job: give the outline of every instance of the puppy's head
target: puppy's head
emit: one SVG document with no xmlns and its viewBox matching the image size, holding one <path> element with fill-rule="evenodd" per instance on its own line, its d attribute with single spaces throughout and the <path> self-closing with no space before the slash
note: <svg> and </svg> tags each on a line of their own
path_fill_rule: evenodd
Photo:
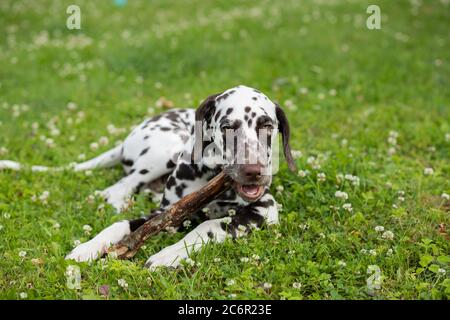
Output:
<svg viewBox="0 0 450 320">
<path fill-rule="evenodd" d="M 262 196 L 265 188 L 271 183 L 272 165 L 272 147 L 276 141 L 278 132 L 282 134 L 283 149 L 285 157 L 291 170 L 295 171 L 295 164 L 292 157 L 289 143 L 290 133 L 288 121 L 281 107 L 274 103 L 258 90 L 243 86 L 238 86 L 222 93 L 213 95 L 207 98 L 196 111 L 196 136 L 192 160 L 199 160 L 205 165 L 212 168 L 219 166 L 225 169 L 234 182 L 234 189 L 245 201 L 254 202 Z"/>
</svg>

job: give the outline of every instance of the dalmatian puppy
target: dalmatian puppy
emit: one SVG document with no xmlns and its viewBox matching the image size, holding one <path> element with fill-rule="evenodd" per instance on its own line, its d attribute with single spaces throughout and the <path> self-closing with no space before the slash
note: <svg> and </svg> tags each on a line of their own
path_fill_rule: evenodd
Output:
<svg viewBox="0 0 450 320">
<path fill-rule="evenodd" d="M 152 217 L 162 212 L 184 196 L 199 189 L 223 169 L 233 180 L 233 187 L 221 195 L 197 213 L 193 219 L 201 222 L 181 240 L 153 255 L 146 261 L 146 266 L 152 270 L 160 266 L 176 267 L 192 252 L 199 250 L 208 242 L 222 243 L 227 237 L 237 238 L 245 235 L 255 228 L 259 228 L 264 224 L 278 224 L 278 213 L 276 202 L 269 189 L 272 179 L 272 147 L 277 138 L 277 133 L 281 132 L 285 157 L 291 170 L 296 168 L 289 145 L 290 133 L 288 121 L 281 107 L 257 90 L 243 85 L 209 97 L 196 109 L 175 109 L 146 120 L 134 129 L 121 145 L 89 161 L 75 165 L 73 169 L 78 171 L 102 167 L 110 167 L 121 163 L 126 174 L 124 178 L 102 192 L 107 202 L 119 211 L 125 209 L 132 194 L 139 192 L 161 177 L 167 177 L 160 207 L 147 217 L 117 222 L 106 228 L 89 241 L 74 248 L 65 258 L 80 261 L 94 260 L 102 256 L 110 246 L 117 243 Z M 20 164 L 0 160 L 0 166 L 20 170 Z M 44 167 L 33 167 L 36 171 L 48 170 Z"/>
</svg>

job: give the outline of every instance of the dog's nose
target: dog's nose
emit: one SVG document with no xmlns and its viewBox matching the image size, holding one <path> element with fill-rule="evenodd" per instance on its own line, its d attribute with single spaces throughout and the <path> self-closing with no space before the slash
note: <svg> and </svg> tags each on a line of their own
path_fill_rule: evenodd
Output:
<svg viewBox="0 0 450 320">
<path fill-rule="evenodd" d="M 243 173 L 246 179 L 251 181 L 260 179 L 262 172 L 262 166 L 258 164 L 253 164 L 249 165 L 245 165 L 243 168 Z"/>
</svg>

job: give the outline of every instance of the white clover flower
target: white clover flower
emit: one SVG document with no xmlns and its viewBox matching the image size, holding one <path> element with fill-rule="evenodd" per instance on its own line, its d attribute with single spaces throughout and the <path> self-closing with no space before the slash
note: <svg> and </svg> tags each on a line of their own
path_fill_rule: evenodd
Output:
<svg viewBox="0 0 450 320">
<path fill-rule="evenodd" d="M 72 111 L 77 109 L 77 107 L 76 103 L 72 102 L 69 102 L 67 105 L 67 109 L 72 110 Z"/>
<path fill-rule="evenodd" d="M 307 230 L 309 227 L 309 225 L 307 224 L 300 224 L 299 227 L 301 230 Z"/>
<path fill-rule="evenodd" d="M 291 152 L 294 159 L 297 159 L 302 157 L 303 155 L 301 151 L 299 150 L 292 150 Z"/>
<path fill-rule="evenodd" d="M 86 176 L 92 176 L 93 173 L 92 170 L 86 170 L 85 173 Z"/>
<path fill-rule="evenodd" d="M 247 257 L 243 257 L 239 259 L 241 260 L 240 261 L 245 263 L 249 262 L 250 259 Z"/>
<path fill-rule="evenodd" d="M 85 234 L 89 235 L 92 230 L 92 227 L 89 225 L 83 225 L 83 229 L 85 233 Z"/>
<path fill-rule="evenodd" d="M 22 258 L 26 257 L 27 253 L 26 251 L 20 251 L 18 255 L 20 255 L 18 256 Z"/>
<path fill-rule="evenodd" d="M 103 146 L 108 144 L 109 143 L 109 139 L 107 137 L 103 136 L 101 137 L 100 138 L 98 143 L 99 145 L 103 145 Z"/>
<path fill-rule="evenodd" d="M 390 147 L 388 150 L 388 155 L 392 156 L 393 155 L 396 153 L 396 149 L 394 147 Z"/>
<path fill-rule="evenodd" d="M 325 173 L 318 173 L 317 176 L 318 181 L 323 182 L 326 180 L 326 176 Z"/>
<path fill-rule="evenodd" d="M 119 286 L 125 289 L 129 288 L 128 287 L 128 284 L 125 279 L 118 279 L 118 281 L 117 281 Z"/>
<path fill-rule="evenodd" d="M 450 133 L 446 133 L 445 136 L 445 140 L 446 142 L 450 142 Z"/>
<path fill-rule="evenodd" d="M 293 288 L 296 289 L 301 289 L 302 285 L 302 284 L 298 282 L 294 282 L 292 285 Z"/>
<path fill-rule="evenodd" d="M 341 260 L 337 262 L 338 265 L 343 267 L 347 266 L 346 262 Z"/>
<path fill-rule="evenodd" d="M 299 170 L 298 173 L 299 176 L 303 178 L 304 177 L 306 177 L 309 173 L 309 171 L 307 170 Z"/>
<path fill-rule="evenodd" d="M 329 93 L 330 96 L 336 96 L 337 92 L 335 89 L 330 89 L 328 93 Z"/>
<path fill-rule="evenodd" d="M 343 209 L 349 212 L 352 212 L 353 211 L 352 204 L 350 203 L 344 203 L 342 206 Z"/>
<path fill-rule="evenodd" d="M 60 224 L 58 223 L 54 223 L 53 226 L 53 228 L 58 229 L 60 228 Z"/>
<path fill-rule="evenodd" d="M 367 254 L 367 250 L 366 249 L 362 249 L 359 251 L 363 254 Z"/>
<path fill-rule="evenodd" d="M 281 193 L 282 192 L 284 191 L 284 187 L 281 185 L 280 185 L 276 187 L 276 191 Z"/>
<path fill-rule="evenodd" d="M 90 149 L 95 151 L 96 150 L 99 148 L 99 144 L 96 142 L 94 142 L 90 144 Z"/>
<path fill-rule="evenodd" d="M 394 238 L 394 234 L 393 232 L 388 230 L 389 231 L 385 231 L 382 235 L 382 238 L 388 240 L 393 240 Z"/>
<path fill-rule="evenodd" d="M 8 149 L 5 147 L 0 147 L 0 156 L 3 156 L 7 154 L 8 153 Z"/>
<path fill-rule="evenodd" d="M 195 266 L 195 261 L 190 258 L 186 258 L 185 260 L 184 258 L 185 263 L 190 266 L 193 267 L 191 266 Z"/>
<path fill-rule="evenodd" d="M 272 284 L 267 282 L 266 281 L 263 285 L 263 288 L 266 289 L 271 289 L 272 288 Z"/>
<path fill-rule="evenodd" d="M 434 172 L 433 168 L 429 167 L 428 167 L 424 169 L 424 175 L 433 175 L 434 173 Z"/>
<path fill-rule="evenodd" d="M 230 217 L 225 217 L 221 220 L 223 220 L 223 223 L 228 224 L 232 222 L 232 218 Z"/>
<path fill-rule="evenodd" d="M 233 299 L 237 297 L 237 295 L 235 294 L 229 294 L 228 297 Z"/>
<path fill-rule="evenodd" d="M 399 202 L 404 202 L 405 200 L 406 199 L 402 196 L 399 196 L 398 199 Z"/>
<path fill-rule="evenodd" d="M 3 216 L 5 219 L 8 219 L 12 216 L 8 213 L 4 213 Z"/>
<path fill-rule="evenodd" d="M 446 270 L 442 268 L 440 268 L 437 270 L 437 274 L 438 273 L 441 275 L 445 275 L 446 274 Z"/>
<path fill-rule="evenodd" d="M 230 217 L 233 216 L 237 215 L 236 214 L 236 210 L 234 209 L 229 209 L 227 212 Z"/>
<path fill-rule="evenodd" d="M 369 254 L 373 256 L 376 256 L 377 254 L 376 250 L 375 249 L 371 249 L 370 251 L 369 249 Z"/>
<path fill-rule="evenodd" d="M 28 296 L 26 292 L 21 292 L 19 295 L 20 298 L 22 299 L 26 299 Z"/>
<path fill-rule="evenodd" d="M 260 260 L 260 256 L 255 254 L 254 253 L 251 257 L 251 259 L 256 260 Z"/>
<path fill-rule="evenodd" d="M 167 226 L 165 230 L 170 234 L 175 234 L 177 232 L 177 228 L 170 226 L 168 228 Z"/>
<path fill-rule="evenodd" d="M 446 200 L 450 200 L 450 195 L 446 193 L 442 193 L 441 195 L 441 199 L 442 198 Z"/>
<path fill-rule="evenodd" d="M 276 206 L 278 210 L 278 211 L 282 211 L 283 209 L 283 205 L 282 204 L 277 202 L 276 205 Z"/>
<path fill-rule="evenodd" d="M 391 256 L 393 253 L 393 249 L 391 248 L 389 248 L 386 253 L 387 256 Z"/>
<path fill-rule="evenodd" d="M 186 229 L 187 228 L 191 226 L 191 221 L 190 220 L 187 220 L 183 221 L 183 225 Z"/>
<path fill-rule="evenodd" d="M 309 92 L 308 88 L 304 87 L 301 87 L 299 90 L 300 94 L 305 95 Z"/>
<path fill-rule="evenodd" d="M 384 226 L 377 226 L 374 228 L 376 232 L 383 232 L 385 230 Z"/>
<path fill-rule="evenodd" d="M 221 258 L 217 257 L 215 258 L 214 258 L 213 262 L 217 263 L 221 262 Z"/>
<path fill-rule="evenodd" d="M 77 159 L 78 157 L 78 160 L 85 160 L 86 159 L 86 155 L 83 153 L 79 155 L 78 155 Z"/>
<path fill-rule="evenodd" d="M 401 190 L 400 190 L 396 193 L 400 196 L 404 196 L 405 195 L 405 191 Z"/>
<path fill-rule="evenodd" d="M 5 227 L 2 225 L 0 225 L 0 231 Z"/>
<path fill-rule="evenodd" d="M 73 246 L 76 247 L 81 244 L 81 241 L 77 239 L 78 240 L 74 240 L 73 242 Z"/>
<path fill-rule="evenodd" d="M 338 173 L 336 176 L 336 179 L 338 183 L 342 182 L 344 179 L 344 175 L 342 173 Z"/>
<path fill-rule="evenodd" d="M 226 285 L 228 286 L 232 286 L 236 284 L 235 280 L 233 279 L 229 279 L 228 281 L 227 279 Z"/>
<path fill-rule="evenodd" d="M 335 197 L 338 198 L 345 200 L 349 199 L 348 198 L 348 194 L 346 192 L 340 191 L 339 190 L 335 192 Z"/>
</svg>

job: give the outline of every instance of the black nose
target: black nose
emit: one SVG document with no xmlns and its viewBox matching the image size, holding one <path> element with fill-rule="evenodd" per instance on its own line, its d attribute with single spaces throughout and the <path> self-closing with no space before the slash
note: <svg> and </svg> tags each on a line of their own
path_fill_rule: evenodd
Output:
<svg viewBox="0 0 450 320">
<path fill-rule="evenodd" d="M 262 166 L 258 164 L 253 164 L 249 165 L 244 165 L 243 168 L 243 175 L 245 176 L 246 180 L 253 181 L 257 180 L 261 178 L 262 168 Z"/>
</svg>

